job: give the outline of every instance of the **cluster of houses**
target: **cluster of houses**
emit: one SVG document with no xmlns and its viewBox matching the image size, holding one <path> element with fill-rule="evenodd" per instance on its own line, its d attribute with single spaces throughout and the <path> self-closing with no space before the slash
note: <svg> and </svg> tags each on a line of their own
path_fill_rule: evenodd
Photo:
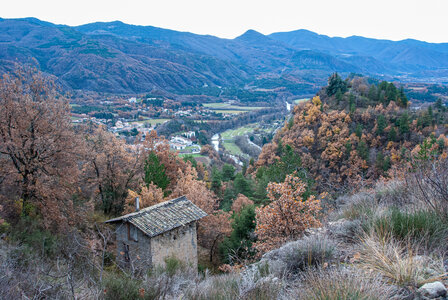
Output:
<svg viewBox="0 0 448 300">
<path fill-rule="evenodd" d="M 115 126 L 110 127 L 109 130 L 114 133 L 116 133 L 124 131 L 130 131 L 134 129 L 134 128 L 138 130 L 140 134 L 141 133 L 145 135 L 150 132 L 153 128 L 151 127 L 146 127 L 145 124 L 141 123 L 134 122 L 132 123 L 128 122 L 124 122 L 120 120 L 116 121 Z"/>
<path fill-rule="evenodd" d="M 190 132 L 185 132 L 180 135 L 174 136 L 170 139 L 169 144 L 170 144 L 170 148 L 174 150 L 179 150 L 183 153 L 200 153 L 201 149 L 201 146 L 193 142 L 191 139 L 195 137 L 195 132 L 193 131 L 188 131 Z"/>
</svg>

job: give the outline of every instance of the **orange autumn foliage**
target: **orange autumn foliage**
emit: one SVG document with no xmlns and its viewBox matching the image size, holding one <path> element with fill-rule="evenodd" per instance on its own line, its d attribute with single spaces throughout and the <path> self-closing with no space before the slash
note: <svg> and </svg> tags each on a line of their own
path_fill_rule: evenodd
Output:
<svg viewBox="0 0 448 300">
<path fill-rule="evenodd" d="M 210 250 L 210 261 L 212 261 L 214 252 L 215 252 L 219 243 L 224 237 L 229 236 L 231 232 L 230 217 L 230 213 L 218 209 L 219 204 L 215 194 L 207 188 L 206 182 L 197 179 L 197 172 L 189 163 L 184 171 L 179 168 L 177 184 L 171 196 L 174 197 L 178 197 L 184 195 L 191 201 L 200 208 L 205 211 L 208 215 L 199 221 L 198 226 L 198 243 L 202 246 Z"/>
<path fill-rule="evenodd" d="M 128 190 L 128 195 L 125 201 L 124 211 L 123 214 L 131 213 L 135 211 L 135 198 L 139 196 L 139 205 L 141 209 L 151 206 L 164 201 L 164 194 L 162 189 L 152 183 L 147 186 L 143 185 L 140 192 L 136 192 L 132 190 Z"/>
<path fill-rule="evenodd" d="M 255 232 L 258 238 L 255 247 L 260 253 L 264 253 L 275 248 L 288 241 L 299 238 L 307 228 L 315 227 L 321 225 L 317 217 L 321 209 L 320 201 L 311 195 L 308 199 L 303 199 L 303 194 L 306 189 L 306 184 L 293 175 L 288 175 L 283 183 L 270 183 L 267 189 L 269 198 L 272 202 L 268 205 L 264 207 L 260 207 L 256 209 L 256 227 Z"/>
<path fill-rule="evenodd" d="M 234 201 L 231 207 L 231 210 L 235 213 L 239 213 L 244 206 L 252 205 L 255 203 L 243 194 L 238 194 L 237 198 Z"/>
</svg>

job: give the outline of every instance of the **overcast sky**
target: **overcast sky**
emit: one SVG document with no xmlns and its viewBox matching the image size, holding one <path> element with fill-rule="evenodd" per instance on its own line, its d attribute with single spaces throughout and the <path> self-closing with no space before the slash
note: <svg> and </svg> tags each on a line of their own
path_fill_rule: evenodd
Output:
<svg viewBox="0 0 448 300">
<path fill-rule="evenodd" d="M 98 21 L 107 21 L 120 20 L 126 23 L 142 25 L 148 25 L 203 34 L 210 34 L 227 38 L 234 38 L 249 29 L 254 29 L 265 34 L 281 31 L 289 31 L 299 29 L 306 29 L 331 36 L 348 36 L 355 35 L 396 40 L 411 38 L 432 42 L 448 42 L 448 0 L 278 0 L 226 0 L 222 1 L 208 0 L 81 0 L 1 0 L 0 17 L 7 18 L 33 17 L 59 24 L 78 25 Z"/>
</svg>

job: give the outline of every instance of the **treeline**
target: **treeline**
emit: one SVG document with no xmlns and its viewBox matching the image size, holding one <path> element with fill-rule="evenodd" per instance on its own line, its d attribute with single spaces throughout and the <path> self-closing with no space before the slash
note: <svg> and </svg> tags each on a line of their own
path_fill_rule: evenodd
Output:
<svg viewBox="0 0 448 300">
<path fill-rule="evenodd" d="M 329 85 L 324 88 L 310 101 L 295 107 L 294 116 L 276 136 L 274 142 L 264 147 L 257 163 L 257 169 L 263 166 L 268 166 L 280 159 L 279 145 L 289 145 L 302 159 L 303 166 L 315 180 L 319 182 L 318 190 L 337 191 L 372 183 L 378 178 L 395 176 L 397 168 L 405 163 L 413 153 L 421 150 L 424 144 L 433 154 L 442 155 L 447 149 L 446 129 L 447 116 L 446 109 L 440 101 L 426 109 L 413 112 L 407 108 L 408 100 L 402 89 L 391 83 L 385 82 L 370 84 L 366 78 L 356 77 L 349 80 L 342 80 L 336 73 L 329 78 Z"/>
</svg>

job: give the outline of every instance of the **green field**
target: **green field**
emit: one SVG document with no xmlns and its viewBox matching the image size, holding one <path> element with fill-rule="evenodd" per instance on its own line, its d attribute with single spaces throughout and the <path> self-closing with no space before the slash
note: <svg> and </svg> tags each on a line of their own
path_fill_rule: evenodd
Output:
<svg viewBox="0 0 448 300">
<path fill-rule="evenodd" d="M 202 105 L 207 108 L 208 108 L 217 113 L 221 113 L 234 114 L 243 113 L 256 110 L 263 109 L 264 107 L 241 106 L 233 105 L 232 105 L 228 103 L 207 103 Z"/>
<path fill-rule="evenodd" d="M 239 136 L 246 135 L 254 131 L 259 125 L 258 123 L 253 123 L 234 129 L 230 129 L 221 133 L 221 137 L 222 145 L 225 149 L 231 153 L 231 154 L 241 156 L 248 157 L 247 154 L 242 153 L 241 149 L 235 144 L 235 137 Z"/>
<path fill-rule="evenodd" d="M 239 114 L 249 112 L 245 110 L 211 110 L 216 113 L 229 114 Z"/>
<path fill-rule="evenodd" d="M 251 132 L 255 129 L 258 124 L 259 123 L 254 123 L 256 124 L 252 124 L 236 128 L 237 129 L 231 129 L 226 131 L 221 134 L 221 138 L 224 140 L 226 140 L 233 139 L 234 137 L 243 135 L 247 134 Z"/>
<path fill-rule="evenodd" d="M 223 141 L 222 144 L 223 147 L 232 154 L 235 155 L 241 155 L 243 154 L 240 148 L 235 144 L 233 140 L 229 140 L 231 141 Z"/>
<path fill-rule="evenodd" d="M 297 99 L 293 101 L 294 104 L 298 104 L 305 101 L 309 100 L 309 98 L 303 98 L 301 99 Z"/>
<path fill-rule="evenodd" d="M 136 123 L 141 124 L 150 123 L 152 125 L 162 124 L 170 120 L 171 119 L 145 119 L 147 120 L 135 121 L 129 123 Z"/>
<path fill-rule="evenodd" d="M 189 153 L 179 153 L 178 155 L 182 157 L 186 156 L 190 156 L 195 158 L 198 157 L 206 157 L 198 153 L 193 154 Z"/>
</svg>

